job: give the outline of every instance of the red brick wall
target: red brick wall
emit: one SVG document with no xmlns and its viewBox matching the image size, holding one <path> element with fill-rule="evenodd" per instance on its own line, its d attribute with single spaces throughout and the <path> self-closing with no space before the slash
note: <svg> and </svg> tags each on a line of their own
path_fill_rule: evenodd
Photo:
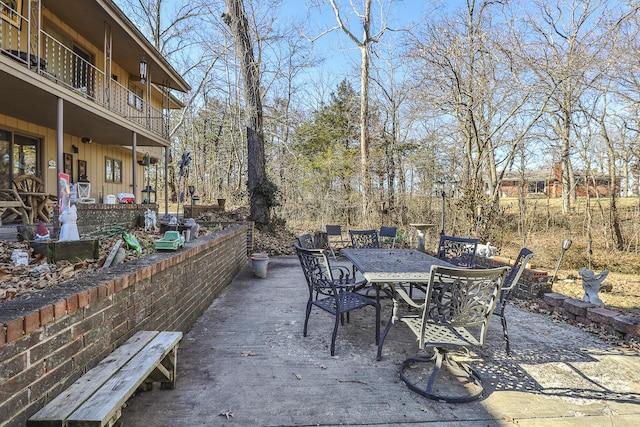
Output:
<svg viewBox="0 0 640 427">
<path fill-rule="evenodd" d="M 30 416 L 139 330 L 173 330 L 187 332 L 197 319 L 247 262 L 247 237 L 248 225 L 240 225 L 193 241 L 177 252 L 159 252 L 132 262 L 116 266 L 91 277 L 84 277 L 64 283 L 26 299 L 22 298 L 0 304 L 0 427 L 24 426 Z"/>
</svg>

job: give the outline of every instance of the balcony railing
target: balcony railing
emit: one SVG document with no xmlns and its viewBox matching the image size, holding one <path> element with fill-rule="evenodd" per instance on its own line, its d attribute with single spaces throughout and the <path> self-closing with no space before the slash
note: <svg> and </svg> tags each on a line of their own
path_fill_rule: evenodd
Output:
<svg viewBox="0 0 640 427">
<path fill-rule="evenodd" d="M 37 39 L 33 38 L 29 18 L 19 14 L 0 0 L 4 21 L 0 23 L 0 53 L 22 63 L 28 68 L 81 95 L 95 103 L 116 113 L 129 121 L 137 124 L 165 138 L 168 138 L 163 112 L 153 107 L 141 97 L 109 77 L 102 71 L 49 34 L 41 30 L 36 31 Z M 26 52 L 19 48 L 27 46 Z M 19 28 L 28 29 L 21 32 Z"/>
</svg>

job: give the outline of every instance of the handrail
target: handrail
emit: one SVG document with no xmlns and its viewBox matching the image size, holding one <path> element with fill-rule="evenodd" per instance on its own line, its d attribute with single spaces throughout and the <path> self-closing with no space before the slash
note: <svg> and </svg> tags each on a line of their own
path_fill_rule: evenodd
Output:
<svg viewBox="0 0 640 427">
<path fill-rule="evenodd" d="M 38 33 L 41 41 L 41 52 L 32 52 L 30 44 L 26 44 L 27 48 L 26 52 L 19 49 L 23 44 L 20 28 L 30 28 L 31 24 L 29 18 L 12 11 L 19 26 L 5 25 L 0 26 L 0 52 L 55 82 L 76 92 L 99 105 L 112 111 L 129 121 L 137 124 L 162 137 L 167 138 L 166 116 L 161 109 L 155 108 L 120 83 L 112 79 L 101 70 L 64 45 L 48 33 L 40 29 Z M 8 7 L 4 2 L 0 1 L 2 5 Z"/>
</svg>

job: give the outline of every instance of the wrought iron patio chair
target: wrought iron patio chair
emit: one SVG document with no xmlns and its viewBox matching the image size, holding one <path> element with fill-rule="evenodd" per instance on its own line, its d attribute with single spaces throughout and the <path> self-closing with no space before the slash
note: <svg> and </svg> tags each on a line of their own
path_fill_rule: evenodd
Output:
<svg viewBox="0 0 640 427">
<path fill-rule="evenodd" d="M 396 289 L 397 295 L 410 306 L 421 311 L 422 315 L 399 316 L 398 300 L 394 301 L 393 320 L 402 322 L 408 326 L 418 339 L 420 349 L 433 348 L 433 356 L 429 358 L 419 357 L 411 357 L 404 361 L 400 368 L 400 377 L 410 389 L 430 399 L 454 403 L 471 401 L 480 397 L 484 390 L 483 378 L 469 364 L 457 357 L 461 354 L 468 357 L 471 349 L 484 346 L 487 330 L 491 316 L 496 306 L 499 292 L 508 268 L 504 267 L 489 269 L 467 269 L 432 266 L 427 287 L 427 298 L 421 303 L 416 302 L 401 288 Z M 433 364 L 431 369 L 425 366 Z"/>
<path fill-rule="evenodd" d="M 383 242 L 386 241 L 388 242 L 390 239 L 390 248 L 394 248 L 396 240 L 397 232 L 397 227 L 387 226 L 381 226 L 379 233 L 379 238 L 381 246 Z"/>
<path fill-rule="evenodd" d="M 312 308 L 315 306 L 331 314 L 335 317 L 330 349 L 331 356 L 335 355 L 335 344 L 339 323 L 344 324 L 344 314 L 349 322 L 349 312 L 368 306 L 374 307 L 376 316 L 375 333 L 375 341 L 378 345 L 380 334 L 380 304 L 374 300 L 353 292 L 349 290 L 349 286 L 340 285 L 332 276 L 332 270 L 325 251 L 321 249 L 304 249 L 297 245 L 294 245 L 302 267 L 308 287 L 309 295 L 307 303 L 303 334 L 306 338 L 308 322 Z"/>
<path fill-rule="evenodd" d="M 377 230 L 370 229 L 372 230 L 349 230 L 349 234 L 351 242 L 352 248 L 363 249 L 380 248 L 378 234 Z"/>
<path fill-rule="evenodd" d="M 514 263 L 504 281 L 501 290 L 495 311 L 494 312 L 496 316 L 500 317 L 503 330 L 503 334 L 505 342 L 506 354 L 511 355 L 510 345 L 505 314 L 505 307 L 513 290 L 519 281 L 528 263 L 535 254 L 527 248 L 522 248 Z"/>
<path fill-rule="evenodd" d="M 443 235 L 442 234 L 438 245 L 437 258 L 444 260 L 458 267 L 465 268 L 473 268 L 475 263 L 475 254 L 478 242 L 478 239 L 472 238 L 465 238 Z"/>
<path fill-rule="evenodd" d="M 363 280 L 360 281 L 356 280 L 355 270 L 352 276 L 352 270 L 345 266 L 337 265 L 332 265 L 333 275 L 339 286 L 346 286 L 352 291 L 356 291 L 361 289 L 366 286 L 366 282 Z M 324 249 L 322 248 L 317 248 L 310 233 L 306 233 L 298 236 L 296 236 L 296 242 L 298 246 L 304 249 Z"/>
<path fill-rule="evenodd" d="M 335 253 L 338 249 L 337 245 L 339 244 L 343 248 L 349 244 L 349 242 L 343 238 L 341 227 L 340 225 L 326 225 L 327 240 L 328 244 L 329 250 L 335 261 L 336 257 Z"/>
<path fill-rule="evenodd" d="M 296 242 L 301 248 L 306 249 L 316 249 L 314 241 L 312 236 L 310 233 L 306 233 L 298 236 L 296 236 Z"/>
</svg>

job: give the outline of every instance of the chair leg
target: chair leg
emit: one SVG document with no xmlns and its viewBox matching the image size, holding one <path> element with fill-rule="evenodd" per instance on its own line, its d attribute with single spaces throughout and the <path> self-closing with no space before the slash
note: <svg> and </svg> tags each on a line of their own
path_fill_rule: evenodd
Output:
<svg viewBox="0 0 640 427">
<path fill-rule="evenodd" d="M 329 244 L 328 247 L 329 245 L 329 250 L 334 260 L 337 260 L 334 250 L 333 246 Z"/>
<path fill-rule="evenodd" d="M 503 329 L 503 334 L 505 342 L 506 351 L 507 355 L 511 356 L 510 344 L 509 340 L 508 333 L 506 318 L 503 312 L 501 316 L 501 321 Z"/>
<path fill-rule="evenodd" d="M 311 301 L 308 301 L 306 311 L 304 326 L 303 331 L 303 336 L 306 337 L 307 335 L 307 329 L 308 321 L 309 319 L 312 306 Z"/>
<path fill-rule="evenodd" d="M 403 382 L 413 391 L 429 399 L 452 403 L 461 403 L 473 401 L 481 397 L 484 391 L 484 387 L 482 379 L 478 373 L 465 363 L 454 360 L 446 350 L 435 348 L 432 358 L 412 357 L 404 361 L 400 368 L 400 376 Z M 407 375 L 406 370 L 422 363 L 430 363 L 434 364 L 425 387 L 421 387 Z M 414 372 L 414 376 L 417 376 L 419 381 L 423 377 L 421 368 L 418 372 Z M 444 386 L 442 379 L 445 375 L 451 378 Z M 440 393 L 439 389 L 446 390 L 448 394 Z M 454 389 L 461 392 L 453 394 Z M 443 365 L 447 368 L 442 369 Z"/>
<path fill-rule="evenodd" d="M 332 336 L 330 351 L 331 356 L 334 356 L 335 352 L 335 343 L 339 324 L 339 320 L 342 315 L 338 313 L 336 313 L 336 319 L 335 317 L 334 327 L 333 331 Z"/>
<path fill-rule="evenodd" d="M 376 345 L 378 345 L 380 341 L 380 313 L 381 307 L 379 301 L 375 307 L 374 307 L 376 311 L 376 320 L 375 341 Z"/>
</svg>

